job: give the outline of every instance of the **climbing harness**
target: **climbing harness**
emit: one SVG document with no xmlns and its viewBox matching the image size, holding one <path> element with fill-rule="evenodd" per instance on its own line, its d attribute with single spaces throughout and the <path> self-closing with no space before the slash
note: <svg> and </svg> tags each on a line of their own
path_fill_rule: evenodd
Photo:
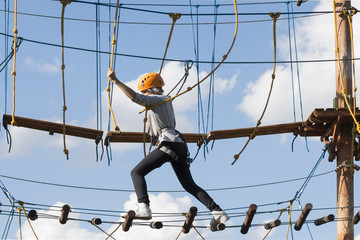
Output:
<svg viewBox="0 0 360 240">
<path fill-rule="evenodd" d="M 13 50 L 13 69 L 11 75 L 12 73 L 13 79 L 13 92 L 12 101 L 13 106 L 12 111 L 12 118 L 11 125 L 14 126 L 16 125 L 15 116 L 15 86 L 16 68 L 16 46 Z M 14 0 L 14 27 L 13 31 L 14 35 L 14 38 L 13 43 L 15 47 L 17 43 L 17 35 L 18 31 L 17 26 L 17 0 Z"/>
<path fill-rule="evenodd" d="M 111 44 L 112 45 L 111 54 L 110 65 L 110 69 L 113 69 L 114 53 L 116 41 L 115 37 L 116 31 L 117 18 L 119 6 L 119 0 L 117 0 L 116 10 L 115 15 L 114 25 L 113 36 Z M 120 132 L 120 130 L 116 123 L 116 122 L 113 110 L 112 109 L 110 95 L 110 86 L 111 80 L 109 77 L 107 86 L 106 88 L 108 100 L 109 110 L 110 110 L 114 125 L 114 130 Z"/>
<path fill-rule="evenodd" d="M 68 160 L 69 158 L 69 152 L 67 148 L 66 147 L 66 132 L 65 117 L 65 113 L 67 109 L 66 105 L 65 86 L 65 72 L 64 53 L 64 19 L 65 9 L 66 5 L 71 3 L 71 0 L 60 0 L 61 5 L 62 4 L 61 23 L 61 29 L 62 49 L 62 63 L 61 67 L 62 71 L 62 79 L 63 99 L 63 140 L 64 150 L 63 150 L 67 158 Z"/>
<path fill-rule="evenodd" d="M 166 102 L 171 101 L 180 96 L 190 91 L 197 86 L 203 82 L 217 70 L 226 59 L 230 53 L 235 43 L 236 38 L 238 30 L 238 18 L 237 5 L 236 0 L 233 0 L 235 15 L 235 30 L 233 40 L 228 51 L 224 56 L 223 54 L 223 58 L 214 69 L 201 80 L 199 82 L 192 86 L 187 88 L 186 90 L 178 94 L 173 97 L 167 99 L 162 102 L 159 103 L 147 108 L 148 111 Z M 144 112 L 146 109 L 143 109 L 140 113 Z"/>
<path fill-rule="evenodd" d="M 257 120 L 257 124 L 252 133 L 249 137 L 247 141 L 242 149 L 239 153 L 234 155 L 234 160 L 232 163 L 232 165 L 236 162 L 241 154 L 245 149 L 251 140 L 256 137 L 256 133 L 257 129 L 261 123 L 261 121 L 264 115 L 268 105 L 272 91 L 275 78 L 276 60 L 276 22 L 278 18 L 279 18 L 281 14 L 280 12 L 274 13 L 270 12 L 269 14 L 271 18 L 272 16 L 273 22 L 273 34 L 274 54 L 274 62 L 273 67 L 272 80 L 270 88 L 265 106 L 261 115 L 258 121 Z"/>
</svg>

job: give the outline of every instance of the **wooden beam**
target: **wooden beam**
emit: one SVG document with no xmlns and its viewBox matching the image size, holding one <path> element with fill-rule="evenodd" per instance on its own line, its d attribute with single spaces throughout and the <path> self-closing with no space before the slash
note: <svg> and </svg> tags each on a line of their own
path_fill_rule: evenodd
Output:
<svg viewBox="0 0 360 240">
<path fill-rule="evenodd" d="M 16 126 L 39 130 L 43 131 L 47 131 L 51 136 L 55 133 L 62 134 L 63 132 L 63 124 L 33 119 L 15 116 Z M 102 139 L 103 131 L 86 128 L 70 125 L 65 125 L 65 134 L 67 135 L 85 138 L 94 139 L 97 143 Z M 3 117 L 3 125 L 7 130 L 7 125 L 11 124 L 12 119 L 12 115 L 8 115 L 4 114 Z"/>
</svg>

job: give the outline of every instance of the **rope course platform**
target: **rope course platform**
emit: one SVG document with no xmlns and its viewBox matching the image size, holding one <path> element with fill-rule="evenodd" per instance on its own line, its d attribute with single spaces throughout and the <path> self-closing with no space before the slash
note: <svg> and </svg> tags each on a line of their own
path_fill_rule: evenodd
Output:
<svg viewBox="0 0 360 240">
<path fill-rule="evenodd" d="M 63 132 L 63 124 L 46 121 L 27 118 L 15 116 L 16 126 L 18 127 L 22 127 L 39 130 L 43 131 L 47 131 L 51 136 L 55 133 L 62 134 Z M 99 143 L 103 135 L 103 131 L 87 128 L 70 125 L 66 125 L 65 135 L 67 135 L 84 138 L 90 139 L 94 139 L 96 143 Z M 7 130 L 7 125 L 11 124 L 12 119 L 12 115 L 3 114 L 3 127 Z"/>
<path fill-rule="evenodd" d="M 351 123 L 353 120 L 347 108 L 330 108 L 326 109 L 318 108 L 313 111 L 306 121 L 263 126 L 257 127 L 256 132 L 254 136 L 269 135 L 288 133 L 292 133 L 295 135 L 316 137 L 314 136 L 319 136 L 323 142 L 328 142 L 331 136 L 333 141 L 332 147 L 336 147 L 336 138 L 340 130 L 338 126 L 346 122 Z M 195 143 L 200 147 L 204 142 L 208 143 L 212 140 L 217 140 L 235 138 L 248 137 L 252 135 L 255 127 L 245 128 L 219 130 L 210 131 L 208 134 L 194 133 L 183 133 L 184 139 L 189 143 Z M 63 128 L 63 124 L 39 120 L 15 116 L 16 126 L 29 128 L 44 131 L 48 131 L 50 135 L 57 133 L 62 134 Z M 123 132 L 109 131 L 106 135 L 104 143 L 107 147 L 111 141 L 112 142 L 142 143 L 144 141 L 143 136 L 143 132 Z M 75 126 L 70 125 L 66 125 L 66 135 L 79 137 L 93 139 L 98 143 L 103 135 L 103 131 Z M 7 125 L 11 124 L 12 116 L 5 114 L 3 117 L 3 125 L 7 130 Z M 356 108 L 355 118 L 360 120 L 360 110 Z M 145 140 L 148 144 L 151 141 L 150 136 L 146 135 Z"/>
</svg>

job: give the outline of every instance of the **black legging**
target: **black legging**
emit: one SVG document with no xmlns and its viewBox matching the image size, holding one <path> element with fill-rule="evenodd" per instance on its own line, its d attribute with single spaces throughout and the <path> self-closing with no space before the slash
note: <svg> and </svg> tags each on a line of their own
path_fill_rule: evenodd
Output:
<svg viewBox="0 0 360 240">
<path fill-rule="evenodd" d="M 147 191 L 147 187 L 145 179 L 145 176 L 153 170 L 160 167 L 166 162 L 170 162 L 177 177 L 179 181 L 185 190 L 191 194 L 207 207 L 211 211 L 215 210 L 220 211 L 221 209 L 207 193 L 195 183 L 193 179 L 188 165 L 186 162 L 187 152 L 187 148 L 186 144 L 182 143 L 172 142 L 163 142 L 161 145 L 171 149 L 174 153 L 178 154 L 179 158 L 177 161 L 173 160 L 170 155 L 167 154 L 157 148 L 149 154 L 132 170 L 131 175 L 139 203 L 145 203 L 149 205 L 150 202 Z"/>
</svg>

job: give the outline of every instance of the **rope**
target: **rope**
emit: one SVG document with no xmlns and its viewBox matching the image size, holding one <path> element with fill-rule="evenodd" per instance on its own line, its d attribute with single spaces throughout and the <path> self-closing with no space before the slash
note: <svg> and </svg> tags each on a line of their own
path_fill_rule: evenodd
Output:
<svg viewBox="0 0 360 240">
<path fill-rule="evenodd" d="M 65 73 L 64 54 L 64 19 L 65 9 L 66 5 L 71 3 L 71 0 L 60 0 L 61 5 L 62 4 L 61 23 L 61 29 L 62 49 L 62 63 L 61 67 L 62 71 L 62 79 L 63 99 L 63 140 L 64 150 L 63 150 L 67 158 L 68 160 L 69 158 L 69 152 L 67 148 L 66 147 L 66 132 L 65 117 L 65 113 L 67 109 L 66 105 L 65 86 Z"/>
<path fill-rule="evenodd" d="M 335 30 L 335 34 L 336 54 L 339 72 L 340 78 L 341 88 L 341 93 L 344 99 L 346 106 L 348 109 L 350 114 L 353 119 L 355 124 L 356 124 L 356 130 L 359 134 L 360 132 L 360 124 L 358 124 L 355 115 L 355 111 L 354 114 L 351 110 L 351 107 L 348 101 L 347 96 L 345 92 L 345 88 L 341 67 L 339 49 L 338 39 L 337 24 L 336 17 L 335 0 L 333 0 L 333 10 L 334 16 Z M 351 29 L 351 33 L 350 35 L 352 46 L 353 44 L 352 26 L 351 15 L 350 17 L 346 10 L 344 10 L 343 13 L 348 16 L 350 29 Z M 355 14 L 357 11 L 354 10 L 353 13 Z M 356 86 L 355 84 L 354 89 L 355 91 Z M 354 108 L 355 110 L 355 105 Z"/>
<path fill-rule="evenodd" d="M 193 228 L 203 240 L 205 240 L 205 239 L 193 224 L 192 226 Z"/>
<path fill-rule="evenodd" d="M 239 153 L 234 155 L 234 160 L 232 163 L 232 165 L 236 162 L 241 154 L 245 149 L 249 143 L 254 137 L 255 139 L 257 129 L 261 123 L 261 121 L 263 117 L 268 106 L 268 105 L 272 91 L 275 78 L 276 60 L 276 22 L 279 17 L 281 13 L 277 12 L 278 13 L 274 13 L 270 12 L 269 14 L 271 18 L 272 16 L 273 22 L 273 34 L 274 54 L 274 62 L 273 67 L 272 80 L 270 88 L 265 106 L 261 115 L 258 121 L 257 120 L 257 124 L 252 133 L 249 137 L 246 143 L 242 149 Z"/>
<path fill-rule="evenodd" d="M 195 87 L 202 83 L 203 82 L 218 69 L 221 65 L 226 59 L 230 53 L 235 43 L 236 38 L 238 30 L 238 14 L 237 9 L 236 0 L 233 0 L 234 5 L 235 19 L 236 19 L 235 30 L 233 40 L 228 51 L 223 57 L 223 58 L 215 68 L 207 75 L 200 81 L 191 87 L 189 87 L 184 91 L 178 94 L 173 97 L 169 98 L 164 101 L 154 105 L 146 109 L 150 110 L 158 106 L 174 99 L 190 91 Z M 145 110 L 144 108 L 140 113 L 144 112 Z"/>
<path fill-rule="evenodd" d="M 115 229 L 114 231 L 109 234 L 111 235 L 107 235 L 109 236 L 104 240 L 106 240 L 110 237 L 113 238 L 112 235 L 113 234 L 120 228 L 121 225 L 122 227 L 122 223 L 120 223 Z"/>
<path fill-rule="evenodd" d="M 101 228 L 95 224 L 91 221 L 88 221 L 89 223 L 97 228 L 104 233 L 109 237 L 110 237 L 115 240 L 117 240 L 115 238 L 110 235 Z"/>
<path fill-rule="evenodd" d="M 114 25 L 113 36 L 111 44 L 112 46 L 111 50 L 110 65 L 110 69 L 114 68 L 113 67 L 114 55 L 114 49 L 116 42 L 115 36 L 116 32 L 117 17 L 118 13 L 119 5 L 119 0 L 117 0 L 116 10 L 115 15 Z M 109 77 L 106 90 L 108 94 L 107 93 L 109 109 L 110 110 L 114 125 L 114 130 L 120 132 L 120 130 L 116 123 L 116 122 L 113 110 L 112 109 L 110 95 L 110 85 L 111 81 Z"/>
<path fill-rule="evenodd" d="M 164 62 L 167 52 L 169 46 L 173 31 L 175 24 L 178 19 L 180 19 L 181 15 L 181 13 L 174 13 L 170 12 L 169 15 L 170 18 L 172 18 L 172 24 L 168 39 L 167 44 L 165 50 L 165 51 L 162 62 L 159 72 L 159 75 L 161 75 L 161 73 L 163 66 Z"/>
<path fill-rule="evenodd" d="M 23 202 L 19 202 L 17 203 L 21 206 L 25 216 L 28 222 L 33 233 L 37 240 L 38 240 L 38 238 L 34 230 L 28 217 L 26 213 L 26 211 L 24 207 L 24 203 Z M 20 215 L 20 211 L 19 210 L 19 215 Z M 18 216 L 20 217 L 22 216 Z"/>
<path fill-rule="evenodd" d="M 354 56 L 354 51 L 353 36 L 352 17 L 356 12 L 353 8 L 350 12 L 346 11 L 344 11 L 344 13 L 347 17 L 349 24 L 351 40 L 351 47 L 352 53 L 351 51 L 352 57 L 353 58 Z M 350 172 L 353 177 L 354 174 L 354 150 L 353 152 L 355 137 L 356 129 L 356 125 L 354 121 L 353 125 L 352 134 L 351 157 Z M 355 68 L 355 62 L 352 58 L 353 81 L 353 112 L 355 116 L 356 110 L 356 93 L 357 89 L 356 85 Z"/>
<path fill-rule="evenodd" d="M 19 225 L 20 239 L 22 240 L 22 235 L 21 220 L 21 213 L 22 209 L 18 207 L 17 209 L 19 213 Z"/>
<path fill-rule="evenodd" d="M 15 116 L 14 118 L 15 112 L 15 86 L 16 68 L 16 47 L 14 47 L 13 56 L 13 69 L 11 75 L 12 73 L 13 78 L 13 82 L 12 95 L 13 93 L 12 100 L 13 107 L 12 110 L 12 118 L 11 125 L 14 126 L 16 125 Z M 14 34 L 14 38 L 13 42 L 14 46 L 16 46 L 17 32 L 18 34 L 17 23 L 17 0 L 14 0 L 14 28 L 13 30 Z"/>
<path fill-rule="evenodd" d="M 290 202 L 289 200 L 289 222 L 287 231 L 286 240 L 288 239 L 289 231 L 290 231 L 291 221 L 291 217 L 292 209 L 293 201 L 295 200 L 291 200 Z"/>
</svg>

